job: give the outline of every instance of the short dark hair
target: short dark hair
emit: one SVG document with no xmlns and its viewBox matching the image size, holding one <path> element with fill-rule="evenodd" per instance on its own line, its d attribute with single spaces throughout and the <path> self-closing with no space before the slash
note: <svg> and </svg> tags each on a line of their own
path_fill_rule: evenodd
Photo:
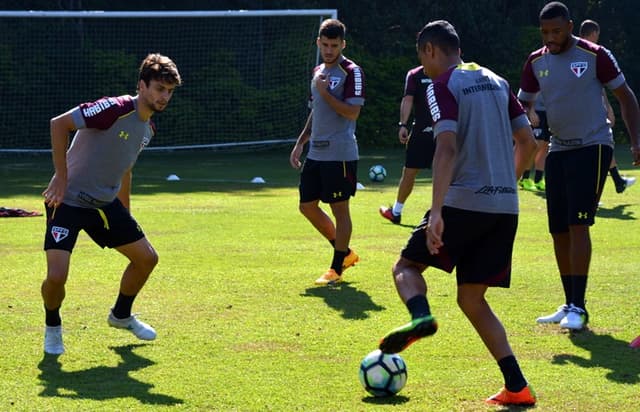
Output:
<svg viewBox="0 0 640 412">
<path fill-rule="evenodd" d="M 546 20 L 553 19 L 557 17 L 560 17 L 567 21 L 567 22 L 571 20 L 569 10 L 565 4 L 557 1 L 553 1 L 545 5 L 542 9 L 539 16 L 539 20 Z"/>
<path fill-rule="evenodd" d="M 167 83 L 175 84 L 179 86 L 182 82 L 181 77 L 175 64 L 169 57 L 156 53 L 152 53 L 147 55 L 140 65 L 139 72 L 139 80 L 143 80 L 148 87 L 151 80 L 155 80 Z"/>
<path fill-rule="evenodd" d="M 439 20 L 430 22 L 424 26 L 417 36 L 416 45 L 418 50 L 422 50 L 428 42 L 441 49 L 446 55 L 457 54 L 460 48 L 460 39 L 454 27 L 447 20 Z"/>
<path fill-rule="evenodd" d="M 600 27 L 598 23 L 592 20 L 588 19 L 582 22 L 580 26 L 579 32 L 579 36 L 585 38 L 583 37 L 589 36 L 594 33 L 599 33 L 600 31 Z"/>
<path fill-rule="evenodd" d="M 340 21 L 336 19 L 326 19 L 321 23 L 318 34 L 318 38 L 323 36 L 327 38 L 332 39 L 338 38 L 342 40 L 345 40 L 346 29 L 345 25 Z"/>
</svg>

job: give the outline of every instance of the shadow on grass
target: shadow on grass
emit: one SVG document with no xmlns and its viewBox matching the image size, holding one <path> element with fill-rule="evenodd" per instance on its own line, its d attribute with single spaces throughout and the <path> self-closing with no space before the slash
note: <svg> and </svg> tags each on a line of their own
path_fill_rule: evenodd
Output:
<svg viewBox="0 0 640 412">
<path fill-rule="evenodd" d="M 538 191 L 540 190 L 532 191 L 528 191 L 523 189 L 519 189 L 519 195 L 521 196 L 525 193 L 529 193 L 538 197 L 544 200 L 546 199 L 546 195 L 545 191 Z"/>
<path fill-rule="evenodd" d="M 392 223 L 387 221 L 387 224 L 407 228 L 413 230 L 417 225 L 418 224 L 413 225 L 415 224 L 397 223 Z"/>
<path fill-rule="evenodd" d="M 640 357 L 638 353 L 628 346 L 628 342 L 616 339 L 609 335 L 599 335 L 590 330 L 579 332 L 574 332 L 570 334 L 570 338 L 573 344 L 590 352 L 591 356 L 587 359 L 579 356 L 566 354 L 560 354 L 553 357 L 552 363 L 562 365 L 570 362 L 578 366 L 585 368 L 601 368 L 609 370 L 606 376 L 610 381 L 625 384 L 637 384 L 640 380 Z"/>
<path fill-rule="evenodd" d="M 384 397 L 366 396 L 361 400 L 365 403 L 377 405 L 400 405 L 409 402 L 410 398 L 400 395 L 396 395 L 394 396 Z"/>
<path fill-rule="evenodd" d="M 525 411 L 533 409 L 535 409 L 538 407 L 535 405 L 529 405 L 531 406 L 523 405 L 511 405 L 507 406 L 497 406 L 498 409 L 492 410 L 495 412 L 514 412 Z"/>
<path fill-rule="evenodd" d="M 115 367 L 100 366 L 78 371 L 63 371 L 59 356 L 46 354 L 37 367 L 41 370 L 39 377 L 44 388 L 39 395 L 43 397 L 57 397 L 75 399 L 82 399 L 105 400 L 119 398 L 134 398 L 143 404 L 158 405 L 173 405 L 182 404 L 183 400 L 168 395 L 156 394 L 150 392 L 154 385 L 139 381 L 129 376 L 130 372 L 140 370 L 156 363 L 134 353 L 133 349 L 146 345 L 138 344 L 115 347 L 110 347 L 114 352 L 122 357 L 122 361 Z"/>
<path fill-rule="evenodd" d="M 597 210 L 596 217 L 603 218 L 613 218 L 623 220 L 637 220 L 632 211 L 624 210 L 628 207 L 634 206 L 630 204 L 623 204 L 621 205 L 617 205 L 613 207 L 609 208 L 603 206 L 599 206 Z"/>
<path fill-rule="evenodd" d="M 365 319 L 369 317 L 368 312 L 385 310 L 385 307 L 375 304 L 367 293 L 358 290 L 352 286 L 347 282 L 342 282 L 333 286 L 321 286 L 309 288 L 300 296 L 307 297 L 316 297 L 323 298 L 327 305 L 337 311 L 342 312 L 342 317 L 346 319 Z"/>
</svg>

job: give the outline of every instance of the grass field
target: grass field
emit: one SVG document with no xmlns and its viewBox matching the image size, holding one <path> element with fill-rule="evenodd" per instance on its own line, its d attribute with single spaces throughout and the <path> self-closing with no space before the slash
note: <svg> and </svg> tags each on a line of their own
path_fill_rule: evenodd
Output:
<svg viewBox="0 0 640 412">
<path fill-rule="evenodd" d="M 134 311 L 158 330 L 158 339 L 147 343 L 107 326 L 106 317 L 116 297 L 120 275 L 126 262 L 116 251 L 99 249 L 83 233 L 74 252 L 66 299 L 62 308 L 66 353 L 58 358 L 43 357 L 43 311 L 39 289 L 46 270 L 42 244 L 44 217 L 0 219 L 0 263 L 3 269 L 0 293 L 0 411 L 154 411 L 158 410 L 233 411 L 467 411 L 502 410 L 483 405 L 483 399 L 498 390 L 503 383 L 498 367 L 455 304 L 455 276 L 433 270 L 426 271 L 432 309 L 441 326 L 437 334 L 402 352 L 410 373 L 407 385 L 398 396 L 383 400 L 367 396 L 357 380 L 358 364 L 386 331 L 407 321 L 409 315 L 397 296 L 390 275 L 391 265 L 430 202 L 430 178 L 421 176 L 403 214 L 403 226 L 391 225 L 378 215 L 377 208 L 394 200 L 402 159 L 401 150 L 362 152 L 360 176 L 365 187 L 351 202 L 354 228 L 351 246 L 361 255 L 361 263 L 345 272 L 345 282 L 339 287 L 314 287 L 313 280 L 330 266 L 331 248 L 297 211 L 297 173 L 288 167 L 288 148 L 248 154 L 207 152 L 199 153 L 142 154 L 134 173 L 132 211 L 160 255 L 160 263 L 134 305 Z M 609 178 L 592 236 L 593 254 L 587 296 L 591 317 L 590 330 L 571 334 L 553 326 L 535 325 L 535 318 L 554 310 L 563 301 L 546 222 L 544 197 L 521 191 L 521 218 L 515 250 L 512 288 L 490 290 L 488 300 L 504 323 L 523 371 L 539 395 L 539 411 L 637 411 L 640 391 L 640 351 L 629 348 L 627 343 L 640 333 L 639 230 L 640 186 L 617 195 Z M 0 206 L 42 211 L 41 192 L 49 180 L 52 168 L 49 155 L 0 157 Z M 385 182 L 375 185 L 365 181 L 369 165 L 383 163 L 390 173 Z M 622 170 L 629 162 L 629 154 L 621 147 L 616 154 Z M 266 185 L 248 183 L 255 175 L 265 178 Z M 165 181 L 170 173 L 181 177 L 180 182 Z M 626 174 L 640 176 L 640 170 L 623 170 Z"/>
</svg>

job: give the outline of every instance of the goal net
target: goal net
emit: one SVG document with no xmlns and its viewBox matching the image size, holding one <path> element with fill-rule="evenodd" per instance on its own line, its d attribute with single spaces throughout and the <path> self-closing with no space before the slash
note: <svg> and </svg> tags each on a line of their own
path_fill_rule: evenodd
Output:
<svg viewBox="0 0 640 412">
<path fill-rule="evenodd" d="M 297 137 L 308 115 L 307 103 L 311 70 L 319 62 L 315 42 L 320 21 L 338 16 L 335 10 L 305 10 L 134 12 L 68 11 L 58 12 L 0 11 L 0 91 L 0 152 L 46 151 L 50 149 L 49 119 L 83 102 L 92 101 L 104 96 L 135 94 L 138 66 L 147 53 L 157 52 L 167 55 L 175 61 L 183 79 L 183 86 L 177 89 L 166 111 L 152 117 L 158 131 L 149 149 L 177 149 L 249 147 L 288 142 Z"/>
</svg>

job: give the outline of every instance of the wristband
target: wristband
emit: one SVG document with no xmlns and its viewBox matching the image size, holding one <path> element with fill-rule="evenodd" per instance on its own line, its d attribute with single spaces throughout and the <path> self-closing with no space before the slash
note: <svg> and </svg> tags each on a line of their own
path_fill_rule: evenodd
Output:
<svg viewBox="0 0 640 412">
<path fill-rule="evenodd" d="M 408 129 L 408 128 L 407 124 L 400 122 L 398 122 L 398 127 L 401 128 L 403 127 Z"/>
</svg>

